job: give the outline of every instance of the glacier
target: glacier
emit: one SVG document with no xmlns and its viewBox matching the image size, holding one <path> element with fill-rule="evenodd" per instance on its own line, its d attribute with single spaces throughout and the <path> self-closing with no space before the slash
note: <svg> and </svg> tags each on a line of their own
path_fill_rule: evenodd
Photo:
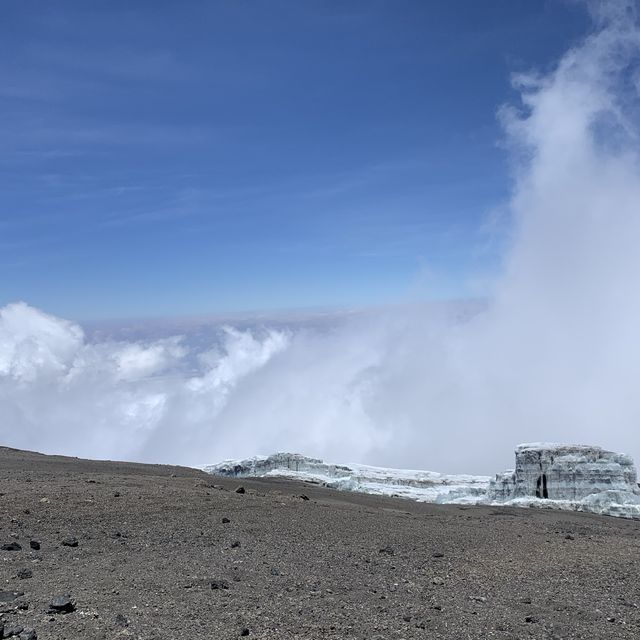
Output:
<svg viewBox="0 0 640 640">
<path fill-rule="evenodd" d="M 199 468 L 213 475 L 232 477 L 283 477 L 342 490 L 409 499 L 421 502 L 443 504 L 507 506 L 581 511 L 627 518 L 640 519 L 640 490 L 633 460 L 624 454 L 611 452 L 595 446 L 546 443 L 521 444 L 515 449 L 516 468 L 492 477 L 460 474 L 446 474 L 430 471 L 386 468 L 353 463 L 336 464 L 294 453 L 279 453 L 240 460 L 228 460 Z"/>
</svg>

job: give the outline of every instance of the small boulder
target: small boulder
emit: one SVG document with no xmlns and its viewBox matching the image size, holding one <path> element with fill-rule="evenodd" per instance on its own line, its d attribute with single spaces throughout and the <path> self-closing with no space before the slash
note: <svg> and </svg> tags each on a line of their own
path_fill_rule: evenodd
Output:
<svg viewBox="0 0 640 640">
<path fill-rule="evenodd" d="M 22 548 L 20 544 L 14 541 L 14 542 L 7 543 L 3 544 L 0 548 L 3 551 L 20 551 Z"/>
<path fill-rule="evenodd" d="M 24 628 L 23 626 L 16 624 L 10 624 L 4 627 L 3 638 L 10 638 L 18 636 L 23 632 Z"/>
<path fill-rule="evenodd" d="M 225 590 L 229 589 L 229 585 L 227 581 L 225 580 L 221 580 L 215 579 L 210 582 L 210 586 L 212 590 Z"/>
<path fill-rule="evenodd" d="M 246 492 L 245 488 L 242 486 L 240 486 L 235 489 L 235 493 L 241 494 L 245 494 Z"/>
<path fill-rule="evenodd" d="M 0 603 L 6 603 L 11 602 L 23 596 L 25 592 L 15 591 L 6 591 L 2 590 L 0 593 Z"/>
<path fill-rule="evenodd" d="M 227 524 L 231 522 L 229 518 L 225 517 L 223 517 L 221 521 L 223 524 Z"/>
<path fill-rule="evenodd" d="M 31 549 L 34 550 L 40 550 L 41 546 L 40 542 L 39 542 L 35 540 L 31 540 L 29 544 Z"/>
<path fill-rule="evenodd" d="M 62 546 L 72 547 L 73 548 L 78 547 L 78 539 L 72 536 L 67 538 L 66 538 L 61 542 Z"/>
<path fill-rule="evenodd" d="M 49 605 L 48 614 L 65 614 L 73 612 L 75 609 L 75 605 L 71 599 L 69 595 L 64 595 L 60 596 L 57 596 L 53 598 Z"/>
<path fill-rule="evenodd" d="M 31 628 L 25 628 L 19 636 L 19 640 L 37 640 L 37 634 L 35 630 Z"/>
</svg>

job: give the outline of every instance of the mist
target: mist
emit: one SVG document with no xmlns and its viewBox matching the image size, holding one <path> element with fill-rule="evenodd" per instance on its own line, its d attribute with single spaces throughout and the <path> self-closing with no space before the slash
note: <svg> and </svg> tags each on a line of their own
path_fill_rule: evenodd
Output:
<svg viewBox="0 0 640 640">
<path fill-rule="evenodd" d="M 343 319 L 332 328 L 223 328 L 210 346 L 194 348 L 184 336 L 150 340 L 89 340 L 81 327 L 20 302 L 0 309 L 0 439 L 3 445 L 88 457 L 199 464 L 281 450 L 296 451 L 330 460 L 470 473 L 492 473 L 511 465 L 514 444 L 527 441 L 592 443 L 640 457 L 640 291 L 640 165 L 638 155 L 638 59 L 640 39 L 634 5 L 618 2 L 590 4 L 594 31 L 564 55 L 552 70 L 518 75 L 512 79 L 520 100 L 499 110 L 513 171 L 513 188 L 509 206 L 509 240 L 485 310 L 454 322 L 448 313 L 418 306 L 390 309 Z"/>
</svg>

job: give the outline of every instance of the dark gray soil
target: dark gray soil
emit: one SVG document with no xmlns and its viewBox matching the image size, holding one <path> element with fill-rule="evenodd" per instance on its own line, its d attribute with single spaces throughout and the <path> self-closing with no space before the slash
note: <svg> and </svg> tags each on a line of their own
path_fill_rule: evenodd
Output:
<svg viewBox="0 0 640 640">
<path fill-rule="evenodd" d="M 139 639 L 313 638 L 338 639 L 535 638 L 636 639 L 640 637 L 640 523 L 566 512 L 425 505 L 399 500 L 344 493 L 282 480 L 241 481 L 246 493 L 235 492 L 240 482 L 218 479 L 187 468 L 69 459 L 0 448 L 0 546 L 17 543 L 21 550 L 1 550 L 0 609 L 6 632 L 14 625 L 35 629 L 40 639 Z"/>
</svg>

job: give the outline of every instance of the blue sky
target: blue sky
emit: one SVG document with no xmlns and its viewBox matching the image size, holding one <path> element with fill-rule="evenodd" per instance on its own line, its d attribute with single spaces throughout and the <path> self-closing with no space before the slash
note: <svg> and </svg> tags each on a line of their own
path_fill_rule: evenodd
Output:
<svg viewBox="0 0 640 640">
<path fill-rule="evenodd" d="M 468 297 L 499 262 L 501 241 L 487 231 L 487 218 L 507 200 L 509 188 L 509 167 L 495 113 L 502 103 L 516 99 L 508 83 L 511 72 L 549 65 L 588 28 L 586 12 L 574 2 L 534 0 L 202 1 L 57 1 L 3 0 L 0 13 L 0 306 L 16 299 L 73 319 L 203 314 L 256 309 L 369 305 L 418 298 Z"/>
</svg>

